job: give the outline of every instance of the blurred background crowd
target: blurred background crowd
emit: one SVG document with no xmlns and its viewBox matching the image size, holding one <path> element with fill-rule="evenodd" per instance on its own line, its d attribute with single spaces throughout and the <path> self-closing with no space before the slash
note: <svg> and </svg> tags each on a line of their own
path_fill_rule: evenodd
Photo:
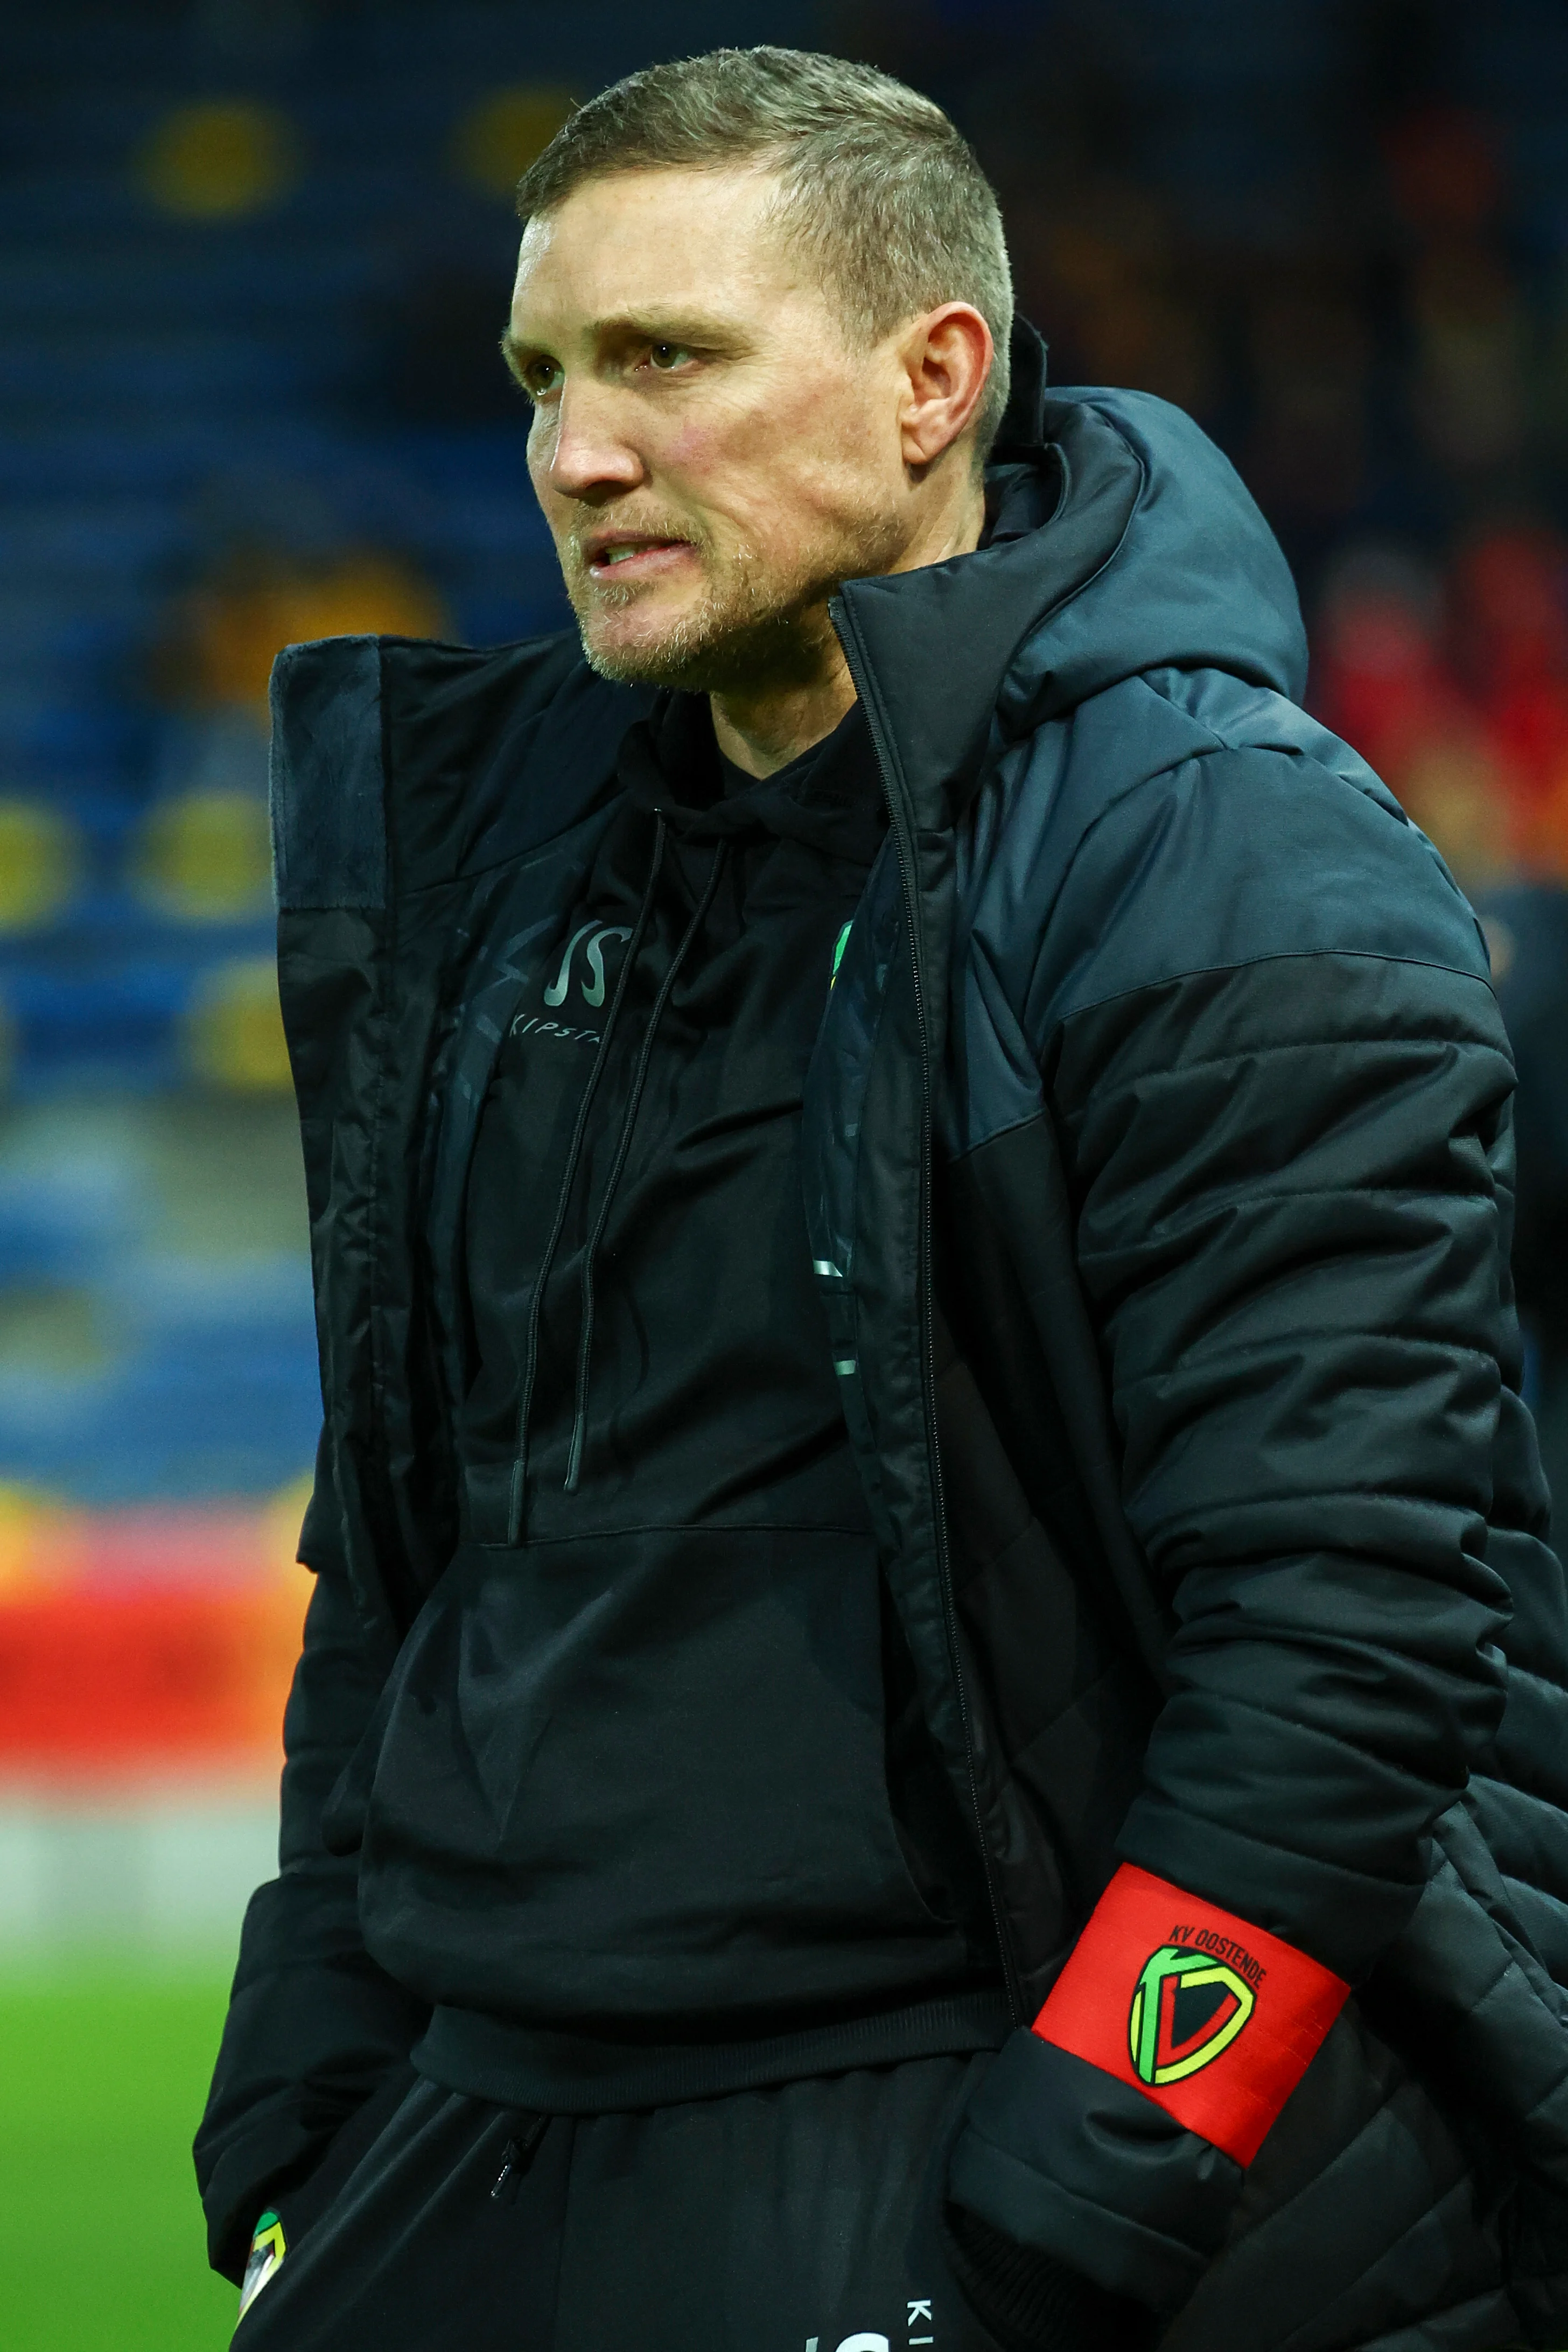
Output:
<svg viewBox="0 0 1568 2352">
<path fill-rule="evenodd" d="M 1312 707 L 1370 758 L 1440 847 L 1482 912 L 1522 1072 L 1520 1279 L 1547 1444 L 1568 1483 L 1568 8 L 1552 0 L 668 0 L 656 12 L 594 0 L 569 11 L 510 0 L 0 0 L 0 1953 L 220 1949 L 269 1856 L 279 1711 L 305 1592 L 291 1554 L 319 1414 L 300 1161 L 270 961 L 265 683 L 280 644 L 339 631 L 387 630 L 491 642 L 563 625 L 566 615 L 523 469 L 524 412 L 496 356 L 515 237 L 511 185 L 576 97 L 656 56 L 764 38 L 868 58 L 936 95 L 969 134 L 1003 194 L 1022 306 L 1050 339 L 1055 380 L 1142 386 L 1188 408 L 1234 457 L 1295 563 L 1313 635 Z"/>
</svg>

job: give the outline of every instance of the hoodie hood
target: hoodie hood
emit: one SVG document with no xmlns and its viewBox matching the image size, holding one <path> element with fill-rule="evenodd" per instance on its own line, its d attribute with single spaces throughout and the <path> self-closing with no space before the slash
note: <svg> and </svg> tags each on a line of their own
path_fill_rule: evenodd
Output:
<svg viewBox="0 0 1568 2352">
<path fill-rule="evenodd" d="M 1128 677 L 1163 667 L 1217 669 L 1299 702 L 1306 688 L 1307 647 L 1295 586 L 1279 546 L 1230 461 L 1185 413 L 1151 394 L 1100 387 L 1047 391 L 1044 346 L 1032 328 L 1021 323 L 1013 340 L 1014 390 L 994 455 L 997 473 L 1031 465 L 1055 483 L 1048 521 L 939 566 L 847 583 L 834 610 L 854 667 L 881 685 L 881 714 L 926 822 L 950 823 L 968 795 L 994 720 L 1008 739 L 1024 733 Z"/>
</svg>

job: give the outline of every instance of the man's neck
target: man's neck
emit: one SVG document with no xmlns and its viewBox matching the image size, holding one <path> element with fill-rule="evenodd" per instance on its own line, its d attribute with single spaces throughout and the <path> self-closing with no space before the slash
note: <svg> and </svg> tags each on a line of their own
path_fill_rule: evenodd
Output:
<svg viewBox="0 0 1568 2352">
<path fill-rule="evenodd" d="M 829 644 L 823 647 L 820 673 L 789 687 L 760 689 L 754 696 L 731 691 L 710 698 L 714 732 L 720 751 L 735 767 L 759 779 L 776 773 L 829 735 L 853 706 L 857 695 L 843 653 L 823 606 L 819 618 Z"/>
<path fill-rule="evenodd" d="M 853 707 L 857 692 L 826 604 L 803 616 L 802 627 L 815 645 L 817 659 L 805 675 L 785 685 L 760 684 L 754 692 L 731 689 L 710 697 L 714 731 L 721 753 L 736 767 L 757 779 L 772 775 L 826 738 Z M 920 533 L 889 571 L 896 572 L 921 568 L 975 550 L 984 524 L 984 487 L 971 477 L 964 498 Z"/>
</svg>

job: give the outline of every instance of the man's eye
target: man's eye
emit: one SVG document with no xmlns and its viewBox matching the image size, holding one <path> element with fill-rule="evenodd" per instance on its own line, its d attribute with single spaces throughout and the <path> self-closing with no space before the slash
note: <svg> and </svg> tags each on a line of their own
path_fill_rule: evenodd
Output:
<svg viewBox="0 0 1568 2352">
<path fill-rule="evenodd" d="M 669 341 L 659 341 L 651 345 L 649 353 L 650 362 L 656 368 L 666 372 L 675 369 L 692 357 L 689 348 Z"/>
<path fill-rule="evenodd" d="M 563 378 L 563 372 L 558 362 L 549 359 L 540 359 L 529 362 L 523 370 L 522 378 L 524 388 L 531 397 L 537 399 L 545 396 L 558 389 Z"/>
</svg>

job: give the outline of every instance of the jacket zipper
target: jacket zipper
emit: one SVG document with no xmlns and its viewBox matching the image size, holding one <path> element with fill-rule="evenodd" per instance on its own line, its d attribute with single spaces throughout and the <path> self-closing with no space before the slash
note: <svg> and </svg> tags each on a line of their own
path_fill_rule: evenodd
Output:
<svg viewBox="0 0 1568 2352">
<path fill-rule="evenodd" d="M 952 1580 L 943 1483 L 935 1428 L 933 1243 L 931 1201 L 934 1126 L 929 1028 L 920 951 L 919 888 L 911 824 L 896 761 L 883 731 L 868 666 L 847 604 L 836 597 L 829 608 L 866 717 L 888 808 L 905 902 L 921 1066 L 921 1137 L 919 1296 L 925 1433 L 940 1590 L 947 1636 L 948 1657 L 962 1728 L 966 1775 L 985 1886 L 1014 2025 L 1025 2023 L 1015 1960 L 984 1818 L 970 1705 L 960 1664 L 959 1630 Z"/>
</svg>

